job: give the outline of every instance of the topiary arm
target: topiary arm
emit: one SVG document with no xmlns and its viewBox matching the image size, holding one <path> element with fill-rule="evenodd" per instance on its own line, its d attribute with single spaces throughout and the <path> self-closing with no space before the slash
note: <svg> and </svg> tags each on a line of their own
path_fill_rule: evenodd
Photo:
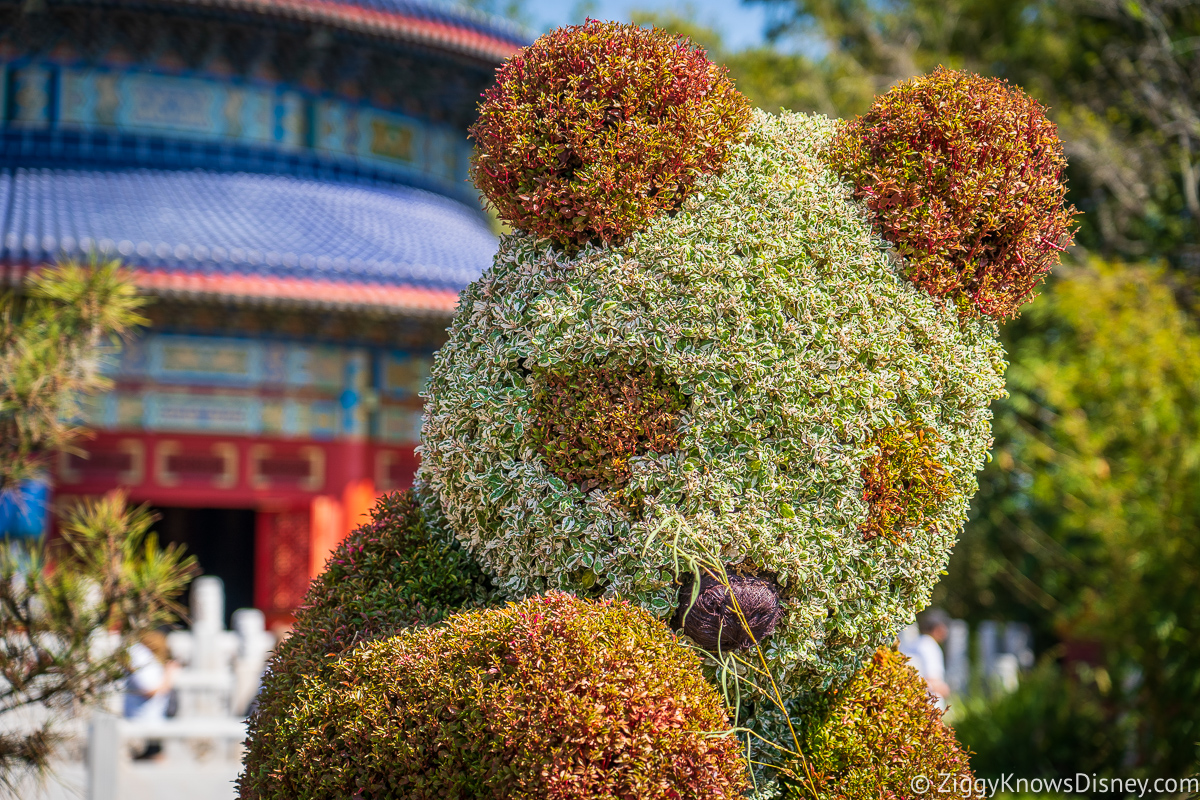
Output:
<svg viewBox="0 0 1200 800">
<path fill-rule="evenodd" d="M 280 763 L 275 751 L 283 745 L 279 723 L 294 712 L 297 690 L 307 676 L 321 677 L 328 673 L 339 656 L 361 643 L 391 636 L 407 628 L 432 626 L 458 610 L 483 608 L 494 603 L 495 592 L 485 574 L 453 539 L 427 523 L 411 490 L 385 495 L 372 511 L 372 520 L 353 531 L 331 555 L 325 571 L 313 581 L 297 614 L 292 636 L 280 644 L 268 666 L 256 710 L 250 718 L 244 770 L 238 781 L 242 800 L 296 795 L 300 787 L 284 787 L 270 765 Z"/>
</svg>

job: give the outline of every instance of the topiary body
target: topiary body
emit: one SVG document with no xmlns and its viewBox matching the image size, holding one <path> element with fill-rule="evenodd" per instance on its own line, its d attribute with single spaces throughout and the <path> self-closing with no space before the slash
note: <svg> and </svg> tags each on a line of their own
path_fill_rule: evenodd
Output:
<svg viewBox="0 0 1200 800">
<path fill-rule="evenodd" d="M 280 729 L 297 711 L 297 690 L 307 679 L 322 680 L 329 675 L 338 656 L 360 643 L 393 635 L 406 628 L 433 625 L 459 610 L 477 608 L 498 602 L 486 577 L 451 537 L 426 521 L 416 505 L 412 490 L 385 495 L 372 511 L 372 521 L 356 529 L 331 555 L 325 571 L 313 582 L 297 615 L 291 636 L 280 644 L 268 665 L 255 712 L 250 717 L 248 745 L 238 789 L 243 800 L 297 797 L 307 782 L 280 770 L 291 748 Z"/>
<path fill-rule="evenodd" d="M 968 761 L 969 753 L 956 742 L 953 732 L 942 723 L 942 713 L 923 678 L 908 664 L 905 656 L 881 647 L 854 678 L 839 689 L 812 697 L 793 717 L 805 758 L 788 764 L 794 776 L 786 782 L 786 800 L 875 800 L 879 798 L 918 798 L 929 794 L 949 798 L 979 797 Z"/>
<path fill-rule="evenodd" d="M 390 511 L 413 536 L 342 549 L 337 574 L 318 582 L 296 632 L 304 641 L 280 653 L 255 723 L 242 797 L 364 797 L 723 796 L 736 788 L 730 742 L 696 736 L 724 724 L 694 674 L 695 658 L 669 641 L 666 624 L 681 624 L 743 723 L 761 737 L 745 745 L 755 761 L 776 760 L 777 746 L 800 748 L 806 791 L 818 797 L 907 797 L 916 767 L 970 774 L 918 679 L 882 646 L 926 604 L 963 521 L 991 440 L 988 403 L 1003 393 L 1005 363 L 994 320 L 1016 313 L 1068 239 L 1072 210 L 1063 207 L 1061 146 L 1038 104 L 1002 84 L 946 71 L 902 85 L 849 125 L 801 114 L 751 114 L 720 71 L 680 39 L 628 26 L 591 22 L 545 36 L 502 67 L 481 108 L 475 178 L 501 216 L 521 229 L 503 238 L 492 268 L 465 290 L 427 391 L 417 495 L 427 530 L 408 501 Z M 344 649 L 500 596 L 521 600 L 557 590 L 607 599 L 595 607 L 556 594 L 509 611 L 450 615 L 440 627 Z M 394 595 L 389 579 L 409 580 L 424 552 L 446 558 L 434 581 Z M 613 636 L 618 597 L 643 608 L 622 636 Z"/>
<path fill-rule="evenodd" d="M 667 629 L 644 612 L 616 602 L 595 603 L 553 593 L 505 608 L 456 614 L 441 625 L 362 644 L 298 686 L 294 713 L 280 722 L 279 785 L 296 788 L 270 796 L 291 799 L 378 798 L 502 800 L 642 800 L 740 797 L 746 781 L 737 738 L 720 734 L 729 724 L 719 696 L 700 674 L 698 659 L 675 641 Z"/>
<path fill-rule="evenodd" d="M 426 510 L 440 515 L 502 590 L 517 598 L 555 589 L 628 598 L 667 622 L 680 601 L 679 584 L 701 561 L 771 578 L 779 588 L 782 616 L 764 645 L 768 664 L 786 696 L 846 679 L 925 604 L 955 540 L 991 440 L 988 403 L 1002 392 L 1004 361 L 993 321 L 967 319 L 905 279 L 861 205 L 822 158 L 837 126 L 821 116 L 756 114 L 721 174 L 704 178 L 674 216 L 661 216 L 620 245 L 583 248 L 570 257 L 548 240 L 517 232 L 504 238 L 491 270 L 464 291 L 448 342 L 436 356 L 426 405 L 419 476 Z M 555 442 L 540 425 L 543 396 L 555 385 L 587 382 L 601 364 L 611 380 L 653 373 L 682 394 L 674 449 L 650 448 L 627 457 L 625 486 L 595 485 L 543 455 Z M 865 538 L 862 528 L 872 516 L 863 469 L 880 456 L 879 431 L 914 428 L 925 431 L 921 460 L 937 464 L 939 487 L 913 516 L 891 515 L 898 529 Z M 557 432 L 567 445 L 579 440 L 578 430 Z"/>
</svg>

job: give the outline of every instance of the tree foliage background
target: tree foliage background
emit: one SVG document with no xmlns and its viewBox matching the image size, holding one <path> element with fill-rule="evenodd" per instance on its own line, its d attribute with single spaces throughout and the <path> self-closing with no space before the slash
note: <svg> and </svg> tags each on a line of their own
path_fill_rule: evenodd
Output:
<svg viewBox="0 0 1200 800">
<path fill-rule="evenodd" d="M 196 562 L 174 545 L 162 549 L 149 529 L 154 519 L 143 509 L 127 509 L 124 496 L 114 494 L 61 509 L 58 541 L 0 539 L 0 791 L 16 792 L 29 771 L 45 775 L 56 743 L 55 714 L 95 700 L 128 672 L 128 650 L 143 634 L 175 619 L 180 610 L 174 602 L 194 572 Z M 19 291 L 0 295 L 0 493 L 21 500 L 27 482 L 44 478 L 49 459 L 58 451 L 70 449 L 83 432 L 72 423 L 80 398 L 109 387 L 101 371 L 103 347 L 145 322 L 138 312 L 145 302 L 117 262 L 94 259 L 87 266 L 72 262 L 36 271 Z"/>
<path fill-rule="evenodd" d="M 1200 429 L 1200 344 L 1196 300 L 1200 252 L 1200 0 L 749 0 L 767 7 L 771 21 L 767 46 L 729 53 L 716 33 L 695 24 L 693 13 L 637 15 L 636 20 L 686 32 L 725 65 L 755 105 L 853 117 L 893 83 L 943 65 L 1009 79 L 1049 106 L 1070 160 L 1070 201 L 1083 212 L 1076 245 L 1038 299 L 1002 331 L 1010 358 L 1007 399 L 994 406 L 996 443 L 967 527 L 934 601 L 967 620 L 1016 620 L 1031 623 L 1042 662 L 1013 695 L 968 703 L 956 721 L 960 737 L 977 752 L 972 764 L 981 776 L 1010 772 L 1031 776 L 1075 774 L 1181 776 L 1195 770 L 1200 733 Z"/>
</svg>

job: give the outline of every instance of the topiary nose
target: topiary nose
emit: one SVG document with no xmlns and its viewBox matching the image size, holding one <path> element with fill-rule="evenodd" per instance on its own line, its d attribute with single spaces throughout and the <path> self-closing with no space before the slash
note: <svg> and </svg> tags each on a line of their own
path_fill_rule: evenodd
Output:
<svg viewBox="0 0 1200 800">
<path fill-rule="evenodd" d="M 773 577 L 730 575 L 728 581 L 728 588 L 719 580 L 706 573 L 701 579 L 700 590 L 694 603 L 689 606 L 691 598 L 691 582 L 687 582 L 681 590 L 679 604 L 673 623 L 674 628 L 680 628 L 701 647 L 712 652 L 737 650 L 753 646 L 772 634 L 782 614 L 778 587 Z"/>
</svg>

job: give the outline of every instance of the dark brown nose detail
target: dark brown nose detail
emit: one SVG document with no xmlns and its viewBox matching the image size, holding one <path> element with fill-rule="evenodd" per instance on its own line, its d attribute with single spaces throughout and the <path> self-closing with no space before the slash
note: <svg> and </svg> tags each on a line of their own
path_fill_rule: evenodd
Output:
<svg viewBox="0 0 1200 800">
<path fill-rule="evenodd" d="M 689 609 L 688 604 L 691 598 L 691 585 L 686 583 L 680 593 L 680 605 L 673 622 L 674 628 L 680 628 L 701 647 L 712 652 L 737 650 L 753 646 L 773 633 L 782 613 L 777 585 L 773 579 L 763 577 L 730 575 L 728 588 L 706 573 L 701 580 L 700 590 L 695 603 Z M 743 625 L 729 596 L 731 590 L 748 625 Z"/>
</svg>

